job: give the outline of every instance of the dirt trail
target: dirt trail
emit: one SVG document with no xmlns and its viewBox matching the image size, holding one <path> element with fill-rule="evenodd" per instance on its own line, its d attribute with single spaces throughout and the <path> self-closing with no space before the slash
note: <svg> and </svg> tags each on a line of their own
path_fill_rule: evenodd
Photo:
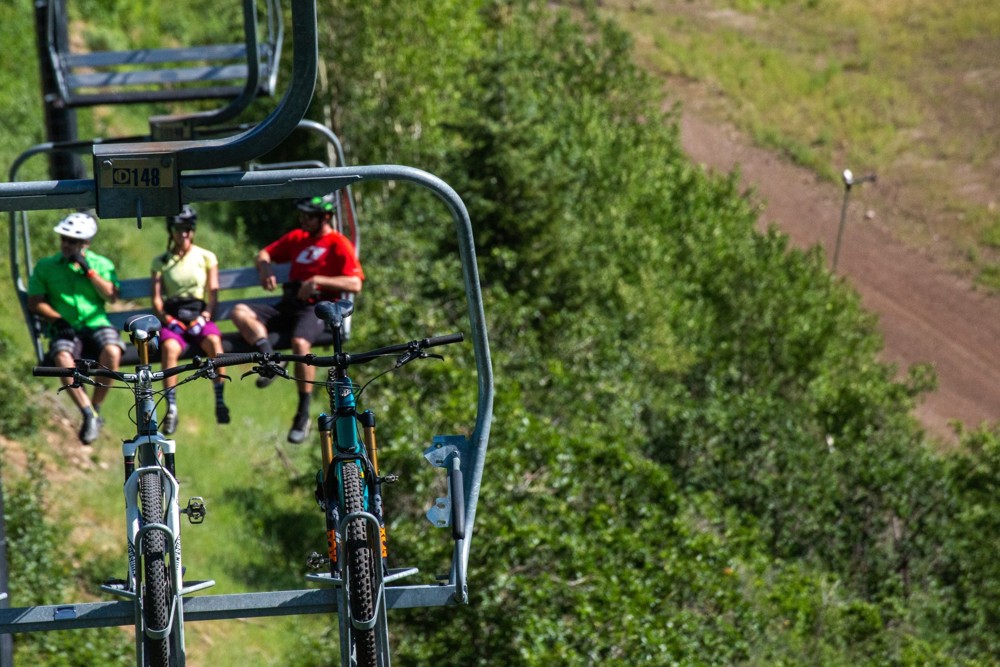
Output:
<svg viewBox="0 0 1000 667">
<path fill-rule="evenodd" d="M 915 414 L 931 433 L 947 441 L 955 440 L 949 421 L 955 419 L 970 427 L 1000 419 L 1000 299 L 973 290 L 970 284 L 935 264 L 933 259 L 903 246 L 878 226 L 879 215 L 891 214 L 888 206 L 880 212 L 878 189 L 886 184 L 853 186 L 836 270 L 860 292 L 866 308 L 878 314 L 885 339 L 884 359 L 904 369 L 915 363 L 930 362 L 936 369 L 940 388 L 924 397 Z M 793 245 L 804 248 L 821 244 L 832 262 L 844 193 L 844 186 L 818 181 L 812 172 L 796 166 L 766 150 L 755 147 L 733 129 L 701 117 L 686 104 L 681 119 L 681 141 L 690 158 L 710 169 L 726 173 L 739 165 L 743 186 L 754 189 L 762 205 L 760 226 L 773 224 L 788 234 Z"/>
</svg>

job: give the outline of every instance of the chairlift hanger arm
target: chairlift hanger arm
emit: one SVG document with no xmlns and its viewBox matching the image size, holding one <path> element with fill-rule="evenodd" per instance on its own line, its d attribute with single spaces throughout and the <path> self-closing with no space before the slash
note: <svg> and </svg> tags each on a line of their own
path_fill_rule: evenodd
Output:
<svg viewBox="0 0 1000 667">
<path fill-rule="evenodd" d="M 178 117 L 171 116 L 150 118 L 151 125 L 158 121 L 163 123 L 169 119 L 186 124 L 192 127 L 215 125 L 223 123 L 235 118 L 250 105 L 257 95 L 260 85 L 261 71 L 257 29 L 256 0 L 243 0 L 244 40 L 247 57 L 247 75 L 245 84 L 239 95 L 222 108 L 208 111 L 193 113 Z M 280 56 L 280 36 L 277 52 L 272 57 Z"/>
<path fill-rule="evenodd" d="M 171 142 L 144 142 L 132 144 L 99 145 L 94 147 L 95 164 L 112 156 L 126 157 L 131 153 L 143 155 L 154 153 L 170 154 L 176 157 L 178 170 L 213 169 L 247 162 L 273 150 L 296 128 L 308 109 L 314 92 L 317 68 L 318 50 L 316 4 L 315 0 L 292 0 L 293 60 L 293 72 L 290 86 L 276 109 L 261 123 L 235 136 L 224 139 Z"/>
</svg>

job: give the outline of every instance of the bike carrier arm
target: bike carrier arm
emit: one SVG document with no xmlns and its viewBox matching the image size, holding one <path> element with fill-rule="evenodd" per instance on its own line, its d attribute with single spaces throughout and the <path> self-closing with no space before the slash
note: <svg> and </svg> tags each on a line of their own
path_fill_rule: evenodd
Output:
<svg viewBox="0 0 1000 667">
<path fill-rule="evenodd" d="M 217 201 L 253 201 L 265 199 L 296 199 L 334 191 L 346 186 L 368 181 L 403 181 L 415 183 L 432 191 L 445 203 L 452 216 L 458 240 L 471 334 L 476 363 L 478 391 L 476 423 L 462 461 L 465 502 L 465 526 L 467 537 L 461 541 L 460 562 L 453 572 L 461 601 L 466 599 L 464 575 L 468 560 L 491 424 L 494 398 L 493 375 L 471 223 L 463 202 L 453 189 L 436 176 L 414 168 L 396 165 L 378 165 L 364 167 L 248 172 L 180 176 L 180 183 L 183 201 L 190 203 Z M 96 186 L 92 180 L 71 180 L 0 184 L 0 210 L 41 210 L 55 208 L 89 208 L 96 204 Z"/>
</svg>

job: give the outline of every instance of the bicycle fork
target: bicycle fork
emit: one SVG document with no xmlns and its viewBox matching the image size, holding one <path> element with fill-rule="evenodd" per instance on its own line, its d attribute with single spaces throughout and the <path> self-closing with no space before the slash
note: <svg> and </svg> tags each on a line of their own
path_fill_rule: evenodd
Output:
<svg viewBox="0 0 1000 667">
<path fill-rule="evenodd" d="M 381 489 L 382 481 L 379 468 L 374 413 L 369 410 L 359 415 L 342 415 L 341 419 L 357 419 L 363 426 L 363 439 L 367 461 L 362 456 L 348 453 L 339 453 L 335 444 L 334 427 L 337 419 L 324 414 L 319 417 L 319 428 L 322 466 L 320 474 L 319 490 L 325 505 L 327 545 L 331 576 L 340 577 L 340 561 L 337 547 L 340 542 L 341 504 L 343 499 L 339 497 L 340 475 L 335 463 L 353 462 L 361 468 L 365 484 L 366 505 L 377 520 L 379 539 L 379 551 L 384 572 L 387 568 L 387 535 Z"/>
<path fill-rule="evenodd" d="M 176 443 L 157 434 L 123 442 L 125 478 L 124 488 L 128 560 L 126 581 L 102 585 L 101 589 L 134 603 L 134 613 L 137 667 L 146 665 L 144 637 L 156 640 L 170 636 L 171 665 L 184 667 L 185 662 L 182 596 L 214 585 L 214 580 L 194 582 L 185 589 L 183 582 L 183 572 L 180 531 L 179 485 L 172 471 Z M 142 557 L 144 541 L 154 532 L 161 533 L 168 547 L 165 551 L 171 593 L 168 620 L 163 628 L 148 627 L 144 608 L 142 575 L 143 569 Z M 162 518 L 144 521 L 139 503 L 141 478 L 151 473 L 158 476 L 164 499 Z M 184 512 L 189 514 L 189 519 L 197 523 L 204 518 L 203 504 L 192 511 L 193 498 Z"/>
<path fill-rule="evenodd" d="M 329 575 L 307 575 L 307 579 L 340 586 L 341 591 L 339 608 L 342 666 L 350 666 L 355 633 L 374 629 L 378 637 L 378 667 L 390 667 L 385 595 L 387 547 L 381 492 L 381 481 L 378 473 L 374 415 L 369 411 L 358 417 L 351 406 L 340 409 L 337 417 L 321 414 L 318 426 L 320 437 L 322 466 L 320 471 L 317 491 L 325 511 L 328 548 Z M 345 539 L 348 524 L 358 519 L 368 524 L 368 547 L 373 555 L 378 554 L 373 574 L 375 598 L 372 617 L 356 618 L 352 612 L 350 560 Z M 356 466 L 360 471 L 363 482 L 364 510 L 344 515 L 343 471 L 346 466 Z M 362 423 L 364 440 L 363 450 L 356 436 L 356 420 Z"/>
</svg>

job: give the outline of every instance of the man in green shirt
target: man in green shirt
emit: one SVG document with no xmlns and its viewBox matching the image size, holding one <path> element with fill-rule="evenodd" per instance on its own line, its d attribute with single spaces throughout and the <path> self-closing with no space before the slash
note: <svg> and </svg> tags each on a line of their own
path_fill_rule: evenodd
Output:
<svg viewBox="0 0 1000 667">
<path fill-rule="evenodd" d="M 77 212 L 65 217 L 53 230 L 60 235 L 60 252 L 38 261 L 29 280 L 28 293 L 28 309 L 49 323 L 50 355 L 54 364 L 63 367 L 73 367 L 75 358 L 96 358 L 105 367 L 117 371 L 124 347 L 120 336 L 107 317 L 104 303 L 112 303 L 118 299 L 120 284 L 112 261 L 90 250 L 90 242 L 97 232 L 97 222 L 90 214 Z M 99 435 L 103 422 L 99 415 L 100 406 L 109 391 L 110 379 L 96 379 L 100 383 L 94 390 L 92 400 L 83 388 L 68 389 L 69 394 L 82 413 L 84 420 L 79 433 L 80 440 L 85 444 L 93 443 Z M 70 378 L 63 378 L 64 385 L 72 384 Z"/>
</svg>

